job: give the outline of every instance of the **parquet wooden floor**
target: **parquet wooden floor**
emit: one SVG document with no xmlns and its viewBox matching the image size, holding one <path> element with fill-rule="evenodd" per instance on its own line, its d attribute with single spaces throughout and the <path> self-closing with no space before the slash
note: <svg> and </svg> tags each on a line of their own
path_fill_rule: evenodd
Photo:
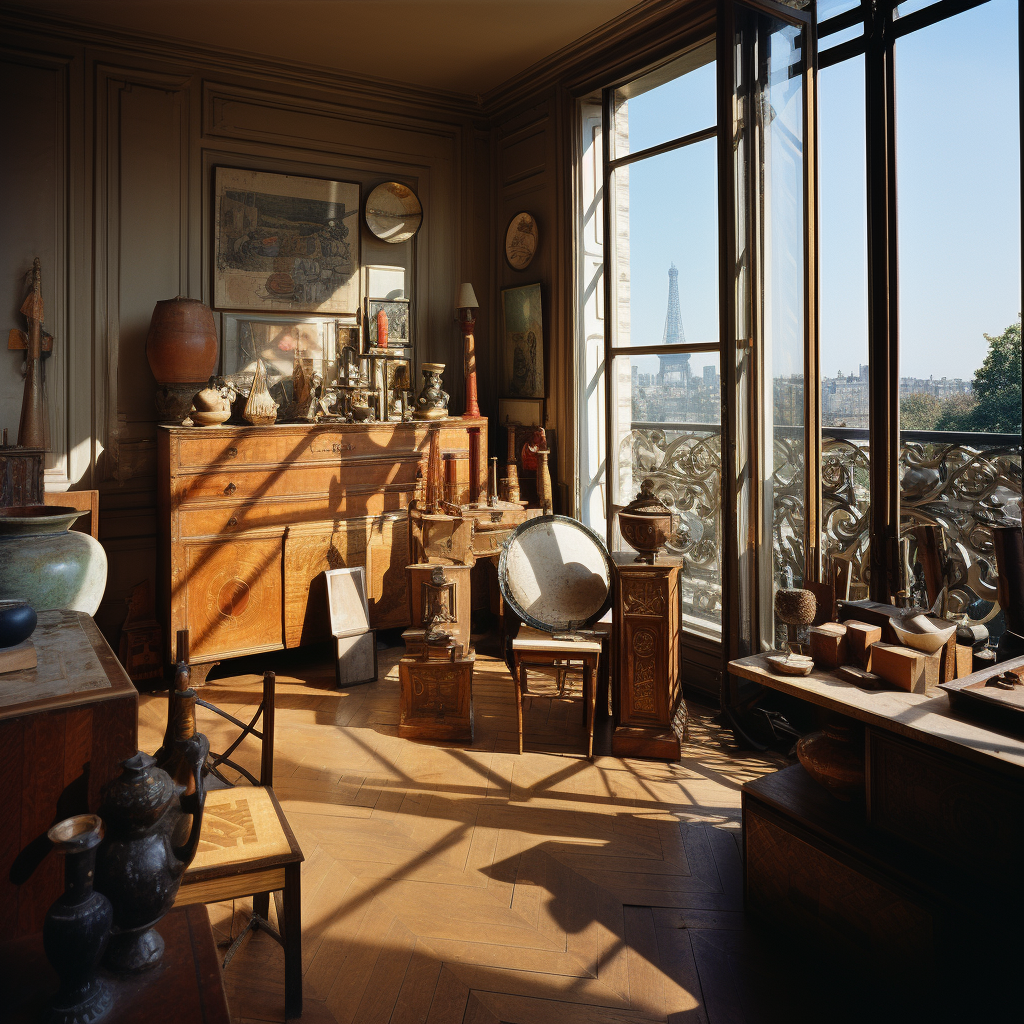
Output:
<svg viewBox="0 0 1024 1024">
<path fill-rule="evenodd" d="M 740 784 L 779 766 L 775 761 L 729 749 L 709 718 L 695 720 L 680 764 L 583 756 L 582 701 L 549 696 L 534 696 L 525 709 L 526 753 L 517 755 L 512 681 L 503 663 L 480 655 L 474 680 L 475 742 L 471 745 L 432 745 L 397 737 L 398 648 L 380 652 L 380 682 L 338 691 L 330 664 L 301 651 L 265 657 L 259 666 L 278 668 L 275 788 L 306 857 L 302 872 L 304 993 L 306 1024 L 637 1024 L 654 1021 L 752 1024 L 775 1018 L 758 978 L 741 909 L 739 832 Z M 225 973 L 230 1008 L 236 1022 L 284 1020 L 282 951 L 266 934 L 249 937 Z M 203 695 L 247 721 L 258 702 L 260 679 L 254 672 L 208 682 Z M 140 745 L 156 750 L 164 724 L 166 696 L 155 693 L 140 700 Z M 241 904 L 211 907 L 215 927 L 224 941 L 243 919 Z M 203 720 L 216 748 L 221 728 Z M 256 769 L 257 747 L 245 755 Z"/>
</svg>

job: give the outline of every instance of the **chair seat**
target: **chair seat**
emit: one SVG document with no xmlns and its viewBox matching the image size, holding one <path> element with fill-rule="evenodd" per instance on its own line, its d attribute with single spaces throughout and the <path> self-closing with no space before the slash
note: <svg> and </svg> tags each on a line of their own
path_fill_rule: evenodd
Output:
<svg viewBox="0 0 1024 1024">
<path fill-rule="evenodd" d="M 520 652 L 555 653 L 562 658 L 571 659 L 575 656 L 581 657 L 588 655 L 601 654 L 602 646 L 601 641 L 584 640 L 574 641 L 556 640 L 552 634 L 524 625 L 512 642 L 513 651 Z"/>
<path fill-rule="evenodd" d="M 274 891 L 284 886 L 284 866 L 301 862 L 304 858 L 272 788 L 247 786 L 207 791 L 197 855 L 184 873 L 175 906 L 216 901 L 263 891 Z"/>
</svg>

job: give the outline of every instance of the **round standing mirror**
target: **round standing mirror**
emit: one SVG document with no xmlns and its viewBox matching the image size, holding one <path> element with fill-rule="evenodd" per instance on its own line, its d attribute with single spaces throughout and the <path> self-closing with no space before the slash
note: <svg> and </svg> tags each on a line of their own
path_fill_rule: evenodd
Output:
<svg viewBox="0 0 1024 1024">
<path fill-rule="evenodd" d="M 612 566 L 605 544 L 597 534 L 579 522 L 566 516 L 548 515 L 529 520 L 517 527 L 503 547 L 498 566 L 499 586 L 504 599 L 520 619 L 532 627 L 551 633 L 585 627 L 599 619 L 610 607 L 612 596 Z"/>
</svg>

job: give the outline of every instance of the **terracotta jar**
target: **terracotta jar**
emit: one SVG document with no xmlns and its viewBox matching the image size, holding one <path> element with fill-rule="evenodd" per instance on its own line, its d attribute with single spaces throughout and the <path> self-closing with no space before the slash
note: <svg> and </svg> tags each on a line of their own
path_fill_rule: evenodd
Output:
<svg viewBox="0 0 1024 1024">
<path fill-rule="evenodd" d="M 864 730 L 855 723 L 833 721 L 827 723 L 819 730 L 803 736 L 795 745 L 798 759 L 810 776 L 836 798 L 845 801 L 863 797 L 865 784 Z"/>
<path fill-rule="evenodd" d="M 219 349 L 213 314 L 210 308 L 198 300 L 178 296 L 173 299 L 158 301 L 154 310 L 146 344 L 147 357 L 155 379 L 161 384 L 204 382 L 216 371 Z"/>
</svg>

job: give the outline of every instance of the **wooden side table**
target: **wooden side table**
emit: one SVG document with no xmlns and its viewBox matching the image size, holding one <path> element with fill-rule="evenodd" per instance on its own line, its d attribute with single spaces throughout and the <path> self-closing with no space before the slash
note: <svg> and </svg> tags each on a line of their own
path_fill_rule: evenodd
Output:
<svg viewBox="0 0 1024 1024">
<path fill-rule="evenodd" d="M 530 667 L 547 668 L 579 662 L 583 669 L 583 691 L 586 709 L 587 757 L 593 757 L 593 745 L 596 687 L 602 645 L 600 641 L 575 641 L 555 640 L 552 634 L 546 633 L 524 624 L 512 643 L 515 671 L 513 682 L 516 696 L 519 753 L 523 753 L 523 725 L 522 696 L 527 692 L 527 671 Z"/>
<path fill-rule="evenodd" d="M 132 975 L 104 975 L 113 990 L 114 1005 L 102 1019 L 103 1024 L 183 1024 L 229 1024 L 230 1019 L 222 981 L 222 976 L 208 912 L 204 905 L 171 910 L 156 928 L 166 943 L 162 963 L 152 970 Z M 45 1019 L 45 1009 L 58 987 L 58 978 L 43 953 L 41 932 L 0 946 L 0 983 L 3 987 L 5 1018 L 11 1024 L 30 1024 Z"/>
<path fill-rule="evenodd" d="M 616 726 L 612 736 L 612 752 L 614 756 L 677 760 L 680 756 L 680 743 L 685 730 L 685 705 L 682 700 L 679 651 L 680 629 L 679 575 L 683 562 L 680 558 L 662 557 L 653 564 L 636 562 L 634 552 L 616 552 L 612 557 L 616 572 L 613 622 L 618 662 Z"/>
<path fill-rule="evenodd" d="M 50 826 L 72 815 L 99 811 L 101 787 L 119 773 L 121 762 L 137 751 L 138 694 L 90 616 L 82 612 L 53 610 L 39 613 L 39 623 L 31 639 L 39 656 L 36 669 L 0 674 L 0 936 L 26 935 L 41 930 L 46 910 L 64 890 L 62 858 L 52 851 L 46 833 Z"/>
</svg>

